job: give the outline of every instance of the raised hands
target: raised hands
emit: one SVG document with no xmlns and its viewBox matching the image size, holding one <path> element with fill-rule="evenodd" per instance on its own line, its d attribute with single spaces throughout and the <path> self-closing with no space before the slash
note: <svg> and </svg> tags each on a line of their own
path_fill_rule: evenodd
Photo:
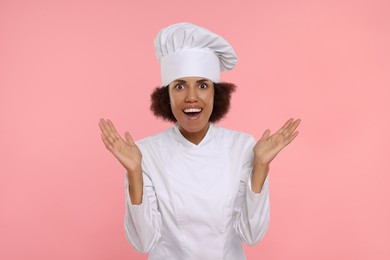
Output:
<svg viewBox="0 0 390 260">
<path fill-rule="evenodd" d="M 251 187 L 252 191 L 256 193 L 260 193 L 265 180 L 268 175 L 270 163 L 276 156 L 279 152 L 295 139 L 298 134 L 298 131 L 295 131 L 300 123 L 299 119 L 295 120 L 291 118 L 275 133 L 271 135 L 269 128 L 264 132 L 262 136 L 253 149 L 254 153 L 254 158 L 252 176 Z"/>
<path fill-rule="evenodd" d="M 112 122 L 108 118 L 107 120 L 101 119 L 99 123 L 99 126 L 101 130 L 101 135 L 103 142 L 108 150 L 114 155 L 125 168 L 129 174 L 141 174 L 142 170 L 141 165 L 142 155 L 140 151 L 137 146 L 128 132 L 125 133 L 125 140 L 119 135 Z"/>
<path fill-rule="evenodd" d="M 139 149 L 128 132 L 125 133 L 125 140 L 119 135 L 112 122 L 108 118 L 107 120 L 101 119 L 99 123 L 99 126 L 101 130 L 101 135 L 103 142 L 108 150 L 114 155 L 125 168 L 127 171 L 127 176 L 129 184 L 129 192 L 131 203 L 134 205 L 138 205 L 142 203 L 143 189 L 143 185 L 142 168 L 141 164 L 142 160 L 142 155 Z"/>
<path fill-rule="evenodd" d="M 294 138 L 298 135 L 298 131 L 295 131 L 301 122 L 300 119 L 295 120 L 291 118 L 274 134 L 270 135 L 270 130 L 268 129 L 264 132 L 260 140 L 258 141 L 253 150 L 254 152 L 254 157 L 255 163 L 260 164 L 258 165 L 268 166 L 271 162 L 281 150 L 294 140 Z"/>
</svg>

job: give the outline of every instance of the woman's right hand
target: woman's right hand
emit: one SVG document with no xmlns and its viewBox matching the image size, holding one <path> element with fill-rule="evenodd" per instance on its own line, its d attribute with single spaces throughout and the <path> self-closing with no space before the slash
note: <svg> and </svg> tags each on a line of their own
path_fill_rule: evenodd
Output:
<svg viewBox="0 0 390 260">
<path fill-rule="evenodd" d="M 125 140 L 119 135 L 112 122 L 108 118 L 107 120 L 101 119 L 99 123 L 99 126 L 101 130 L 101 134 L 102 140 L 106 147 L 119 161 L 124 167 L 127 171 L 129 175 L 132 175 L 132 177 L 142 177 L 142 168 L 141 163 L 142 159 L 142 155 L 139 149 L 128 132 L 125 133 Z"/>
</svg>

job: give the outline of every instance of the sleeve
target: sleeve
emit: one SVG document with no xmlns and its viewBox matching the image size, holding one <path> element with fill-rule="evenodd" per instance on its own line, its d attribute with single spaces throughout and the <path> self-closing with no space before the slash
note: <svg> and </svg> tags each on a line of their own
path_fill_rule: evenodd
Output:
<svg viewBox="0 0 390 260">
<path fill-rule="evenodd" d="M 242 167 L 239 192 L 235 205 L 235 222 L 234 226 L 236 231 L 244 242 L 250 246 L 254 245 L 262 239 L 268 229 L 270 220 L 269 184 L 269 176 L 267 176 L 260 193 L 254 193 L 251 189 L 251 183 L 253 159 L 252 145 L 248 153 L 251 153 L 246 157 L 247 159 Z"/>
<path fill-rule="evenodd" d="M 161 225 L 162 227 L 161 215 L 158 209 L 157 200 L 153 184 L 148 175 L 143 172 L 143 180 L 144 184 L 142 202 L 140 205 L 132 205 L 129 195 L 127 173 L 125 179 L 126 213 L 125 212 L 124 226 L 126 238 L 138 252 L 143 253 L 150 252 L 158 241 L 161 235 Z"/>
</svg>

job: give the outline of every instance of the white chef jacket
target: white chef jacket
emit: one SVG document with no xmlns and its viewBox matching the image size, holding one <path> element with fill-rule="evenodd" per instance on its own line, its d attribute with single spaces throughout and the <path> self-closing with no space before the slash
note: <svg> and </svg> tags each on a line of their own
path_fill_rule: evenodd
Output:
<svg viewBox="0 0 390 260">
<path fill-rule="evenodd" d="M 214 260 L 218 259 L 231 260 L 245 259 L 242 241 L 250 245 L 257 243 L 264 235 L 268 228 L 270 219 L 268 177 L 265 182 L 260 193 L 251 192 L 251 173 L 252 169 L 254 138 L 247 134 L 222 128 L 211 124 L 203 140 L 197 146 L 183 137 L 176 123 L 175 126 L 165 131 L 137 142 L 143 156 L 142 161 L 143 179 L 144 183 L 142 203 L 138 205 L 132 205 L 129 197 L 127 177 L 125 186 L 126 194 L 125 232 L 127 239 L 137 251 L 144 253 L 149 252 L 149 260 L 178 260 L 189 259 Z"/>
</svg>

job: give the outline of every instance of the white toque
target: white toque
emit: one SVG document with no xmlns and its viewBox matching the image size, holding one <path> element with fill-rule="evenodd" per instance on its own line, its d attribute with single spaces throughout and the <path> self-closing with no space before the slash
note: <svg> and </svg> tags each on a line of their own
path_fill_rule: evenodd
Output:
<svg viewBox="0 0 390 260">
<path fill-rule="evenodd" d="M 183 77 L 204 77 L 216 83 L 220 82 L 220 71 L 224 71 L 233 69 L 237 62 L 237 57 L 231 45 L 222 37 L 202 27 L 189 23 L 177 23 L 160 30 L 154 42 L 156 54 L 161 66 L 162 85 L 166 86 L 174 80 Z"/>
</svg>

